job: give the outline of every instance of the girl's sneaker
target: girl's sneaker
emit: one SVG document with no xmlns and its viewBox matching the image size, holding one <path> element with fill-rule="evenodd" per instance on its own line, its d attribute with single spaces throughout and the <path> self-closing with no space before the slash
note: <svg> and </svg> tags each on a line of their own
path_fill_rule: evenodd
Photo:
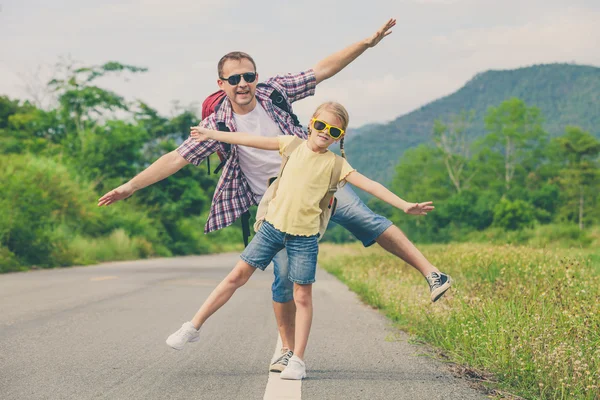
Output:
<svg viewBox="0 0 600 400">
<path fill-rule="evenodd" d="M 294 354 L 289 360 L 287 367 L 281 372 L 280 377 L 281 379 L 294 380 L 300 380 L 306 378 L 306 367 L 304 362 L 298 357 Z"/>
<path fill-rule="evenodd" d="M 199 328 L 198 330 L 189 322 L 185 322 L 179 330 L 172 334 L 167 338 L 166 343 L 172 348 L 177 350 L 181 350 L 187 342 L 197 342 L 199 339 Z"/>
<path fill-rule="evenodd" d="M 431 301 L 434 302 L 438 300 L 451 286 L 453 281 L 452 281 L 451 277 L 446 274 L 442 273 L 432 272 L 426 278 L 429 284 L 430 288 Z"/>
</svg>

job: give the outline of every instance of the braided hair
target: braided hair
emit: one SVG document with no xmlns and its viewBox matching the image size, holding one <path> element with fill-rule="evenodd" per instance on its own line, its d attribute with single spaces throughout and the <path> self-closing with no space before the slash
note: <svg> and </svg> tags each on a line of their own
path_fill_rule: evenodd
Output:
<svg viewBox="0 0 600 400">
<path fill-rule="evenodd" d="M 341 154 L 341 155 L 344 159 L 348 159 L 346 157 L 346 154 L 344 148 L 344 138 L 343 136 L 339 143 Z"/>
</svg>

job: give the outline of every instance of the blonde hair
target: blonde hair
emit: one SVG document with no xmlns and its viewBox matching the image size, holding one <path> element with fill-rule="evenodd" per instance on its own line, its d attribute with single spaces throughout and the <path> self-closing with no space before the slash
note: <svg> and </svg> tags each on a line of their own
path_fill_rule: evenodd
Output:
<svg viewBox="0 0 600 400">
<path fill-rule="evenodd" d="M 313 114 L 312 118 L 316 118 L 320 113 L 324 111 L 328 111 L 335 115 L 336 117 L 342 124 L 341 128 L 346 132 L 349 122 L 349 115 L 345 107 L 339 103 L 330 101 L 323 103 L 319 106 L 317 108 Z M 342 157 L 346 158 L 344 147 L 344 143 L 345 133 L 339 143 Z M 312 130 L 309 125 L 309 134 L 311 134 Z"/>
</svg>

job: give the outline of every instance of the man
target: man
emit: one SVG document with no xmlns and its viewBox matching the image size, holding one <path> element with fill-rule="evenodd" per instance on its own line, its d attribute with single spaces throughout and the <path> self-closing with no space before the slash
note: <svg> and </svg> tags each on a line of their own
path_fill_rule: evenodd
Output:
<svg viewBox="0 0 600 400">
<path fill-rule="evenodd" d="M 356 43 L 324 59 L 307 71 L 270 78 L 265 85 L 257 86 L 258 76 L 255 63 L 249 55 L 241 52 L 233 52 L 226 55 L 219 61 L 217 83 L 227 96 L 217 111 L 201 122 L 202 126 L 212 129 L 219 129 L 219 125 L 227 127 L 231 132 L 240 131 L 266 136 L 293 135 L 306 138 L 306 132 L 293 120 L 292 116 L 273 104 L 271 96 L 275 90 L 283 96 L 287 107 L 291 112 L 291 103 L 314 94 L 315 87 L 321 82 L 335 75 L 368 49 L 375 46 L 390 33 L 396 21 L 392 18 L 372 36 Z M 189 163 L 196 165 L 216 151 L 227 153 L 228 157 L 216 189 L 205 230 L 207 233 L 230 225 L 253 205 L 259 202 L 266 189 L 268 178 L 277 175 L 281 160 L 277 152 L 234 146 L 228 149 L 221 143 L 209 140 L 201 143 L 188 139 L 177 149 L 165 155 L 128 182 L 102 196 L 98 202 L 99 206 L 108 205 L 131 196 L 134 192 L 170 176 Z M 347 229 L 367 246 L 377 243 L 421 272 L 429 283 L 432 301 L 436 301 L 451 285 L 451 279 L 434 267 L 392 222 L 372 212 L 349 187 L 345 186 L 335 194 L 338 201 L 337 209 L 331 219 Z M 280 357 L 272 362 L 269 370 L 281 373 L 293 354 L 294 338 L 295 305 L 293 299 L 293 283 L 287 279 L 287 256 L 283 250 L 274 258 L 273 306 L 283 346 Z"/>
</svg>

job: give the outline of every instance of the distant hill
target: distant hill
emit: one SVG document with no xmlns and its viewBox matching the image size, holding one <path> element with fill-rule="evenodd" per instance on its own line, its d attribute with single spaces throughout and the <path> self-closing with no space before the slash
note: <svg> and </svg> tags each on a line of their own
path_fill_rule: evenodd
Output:
<svg viewBox="0 0 600 400">
<path fill-rule="evenodd" d="M 475 110 L 475 118 L 469 133 L 473 138 L 485 135 L 484 117 L 489 107 L 498 105 L 508 98 L 517 97 L 525 101 L 528 106 L 535 106 L 541 109 L 545 120 L 544 128 L 553 136 L 562 134 L 566 125 L 578 125 L 600 138 L 600 68 L 568 64 L 549 64 L 511 70 L 496 71 L 492 70 L 478 74 L 455 93 L 434 101 L 387 124 L 372 124 L 353 130 L 345 145 L 350 163 L 366 175 L 382 183 L 390 182 L 396 165 L 404 151 L 425 142 L 431 142 L 432 130 L 434 121 L 439 118 L 447 120 L 450 115 L 457 114 L 462 110 Z"/>
</svg>

